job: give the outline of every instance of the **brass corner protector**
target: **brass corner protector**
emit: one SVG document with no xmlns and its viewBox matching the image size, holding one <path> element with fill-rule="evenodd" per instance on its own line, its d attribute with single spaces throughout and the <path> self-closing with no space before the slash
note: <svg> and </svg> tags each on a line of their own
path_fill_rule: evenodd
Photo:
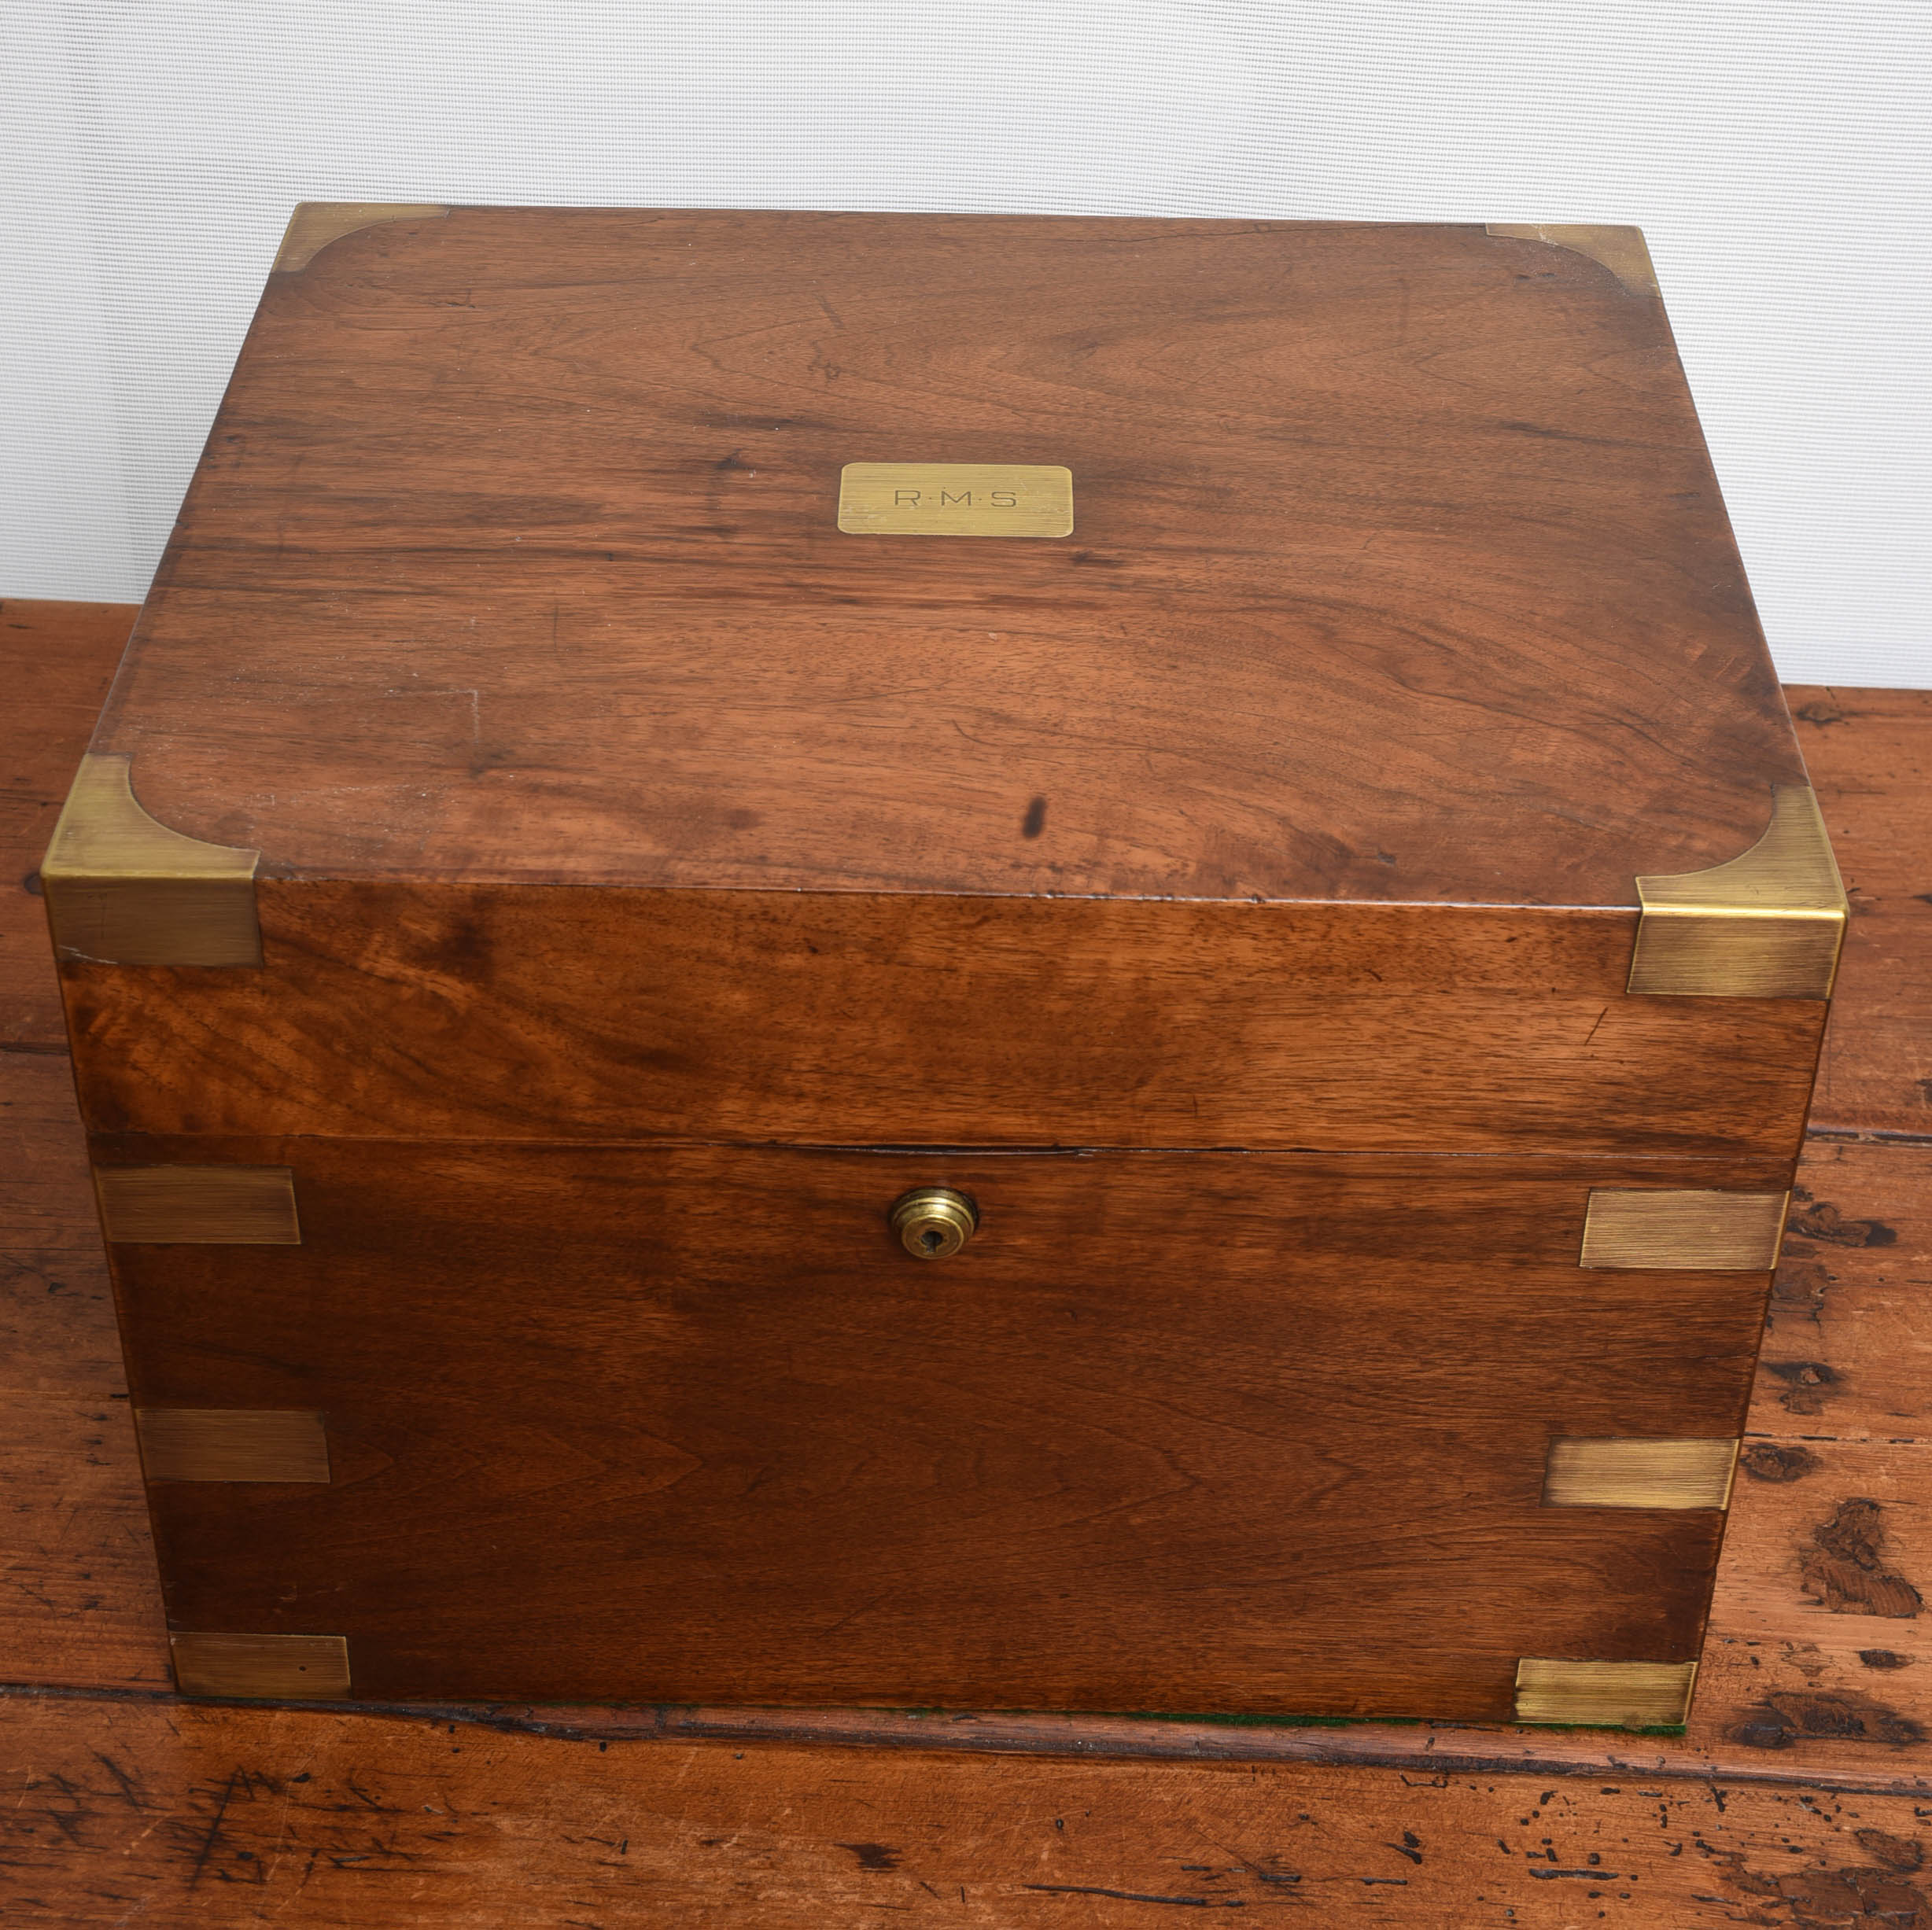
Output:
<svg viewBox="0 0 1932 1930">
<path fill-rule="evenodd" d="M 1642 230 L 1637 227 L 1612 224 L 1522 224 L 1486 223 L 1486 231 L 1490 236 L 1536 241 L 1573 249 L 1607 267 L 1628 289 L 1657 296 L 1661 291 Z"/>
<path fill-rule="evenodd" d="M 1584 1661 L 1527 1658 L 1519 1660 L 1516 1679 L 1514 1719 L 1520 1723 L 1639 1728 L 1681 1726 L 1687 1718 L 1698 1667 L 1697 1663 Z"/>
<path fill-rule="evenodd" d="M 304 202 L 295 208 L 272 265 L 271 272 L 300 272 L 328 245 L 363 228 L 387 223 L 445 217 L 450 211 L 446 204 Z"/>
<path fill-rule="evenodd" d="M 258 966 L 263 962 L 253 885 L 259 852 L 205 842 L 170 829 L 152 817 L 134 797 L 129 756 L 90 753 L 82 760 L 40 872 L 55 948 L 62 958 L 129 965 Z"/>
<path fill-rule="evenodd" d="M 332 1478 L 323 1415 L 314 1411 L 143 1408 L 134 1411 L 144 1476 L 149 1482 L 201 1482 L 326 1484 Z"/>
<path fill-rule="evenodd" d="M 1630 993 L 1665 996 L 1829 998 L 1847 919 L 1847 901 L 1816 795 L 1808 786 L 1775 787 L 1771 823 L 1759 840 L 1739 856 L 1699 872 L 1636 878 L 1641 912 L 1628 986 Z"/>
<path fill-rule="evenodd" d="M 104 1235 L 109 1243 L 139 1244 L 302 1244 L 292 1169 L 283 1167 L 210 1165 L 204 1166 L 95 1166 L 94 1174 Z"/>
<path fill-rule="evenodd" d="M 1550 1442 L 1542 1501 L 1544 1506 L 1723 1510 L 1728 1507 L 1739 1443 L 1736 1438 L 1689 1438 L 1559 1437 Z"/>
<path fill-rule="evenodd" d="M 169 1638 L 177 1687 L 183 1695 L 302 1700 L 341 1700 L 349 1696 L 351 1681 L 346 1637 L 340 1635 L 173 1632 Z"/>
<path fill-rule="evenodd" d="M 1589 1194 L 1578 1265 L 1587 1269 L 1770 1272 L 1776 1267 L 1790 1199 L 1789 1192 L 1757 1193 L 1656 1189 L 1597 1189 Z"/>
</svg>

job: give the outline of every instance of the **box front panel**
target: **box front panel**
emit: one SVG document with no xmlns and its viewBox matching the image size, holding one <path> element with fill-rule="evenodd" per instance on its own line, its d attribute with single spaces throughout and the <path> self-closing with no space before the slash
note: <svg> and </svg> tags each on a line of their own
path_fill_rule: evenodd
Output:
<svg viewBox="0 0 1932 1930">
<path fill-rule="evenodd" d="M 1820 999 L 1653 997 L 1626 993 L 1636 914 L 1513 908 L 1244 904 L 1145 901 L 297 883 L 268 878 L 259 886 L 262 963 L 230 968 L 63 963 L 84 1114 L 97 1130 L 505 1140 L 657 1139 L 855 1145 L 927 1144 L 1796 1158 L 1827 1006 Z"/>
<path fill-rule="evenodd" d="M 291 1175 L 300 1243 L 222 1242 L 190 1217 L 112 1244 L 128 1352 L 174 1628 L 186 1635 L 302 1638 L 363 1697 L 850 1703 L 1507 1718 L 1523 1658 L 1678 1665 L 1695 1658 L 1768 1284 L 1762 1272 L 1580 1262 L 1593 1192 L 1775 1195 L 1783 1172 L 1763 1162 L 1588 1162 L 1138 1153 L 1061 1155 L 127 1140 L 96 1142 L 103 1168 L 216 1165 Z M 887 1210 L 912 1188 L 953 1188 L 977 1206 L 979 1229 L 954 1258 L 926 1263 L 894 1240 Z"/>
</svg>

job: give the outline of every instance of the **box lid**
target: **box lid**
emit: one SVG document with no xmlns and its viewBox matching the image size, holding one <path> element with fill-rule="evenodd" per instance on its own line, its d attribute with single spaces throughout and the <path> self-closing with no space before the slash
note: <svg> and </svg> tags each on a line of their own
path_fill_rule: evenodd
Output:
<svg viewBox="0 0 1932 1930">
<path fill-rule="evenodd" d="M 312 206 L 299 212 L 249 333 L 94 747 L 131 761 L 142 805 L 186 836 L 260 852 L 260 876 L 1630 907 L 1635 875 L 1697 871 L 1737 856 L 1766 829 L 1774 788 L 1805 780 L 1647 258 L 1635 230 L 885 215 Z M 841 473 L 851 464 L 1018 465 L 1071 473 L 1070 535 L 885 534 L 840 510 Z"/>
</svg>

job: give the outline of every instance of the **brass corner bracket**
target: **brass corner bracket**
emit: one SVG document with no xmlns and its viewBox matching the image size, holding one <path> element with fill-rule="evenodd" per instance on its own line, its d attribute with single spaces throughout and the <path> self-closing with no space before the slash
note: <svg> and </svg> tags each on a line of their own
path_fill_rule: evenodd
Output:
<svg viewBox="0 0 1932 1930">
<path fill-rule="evenodd" d="M 1771 824 L 1759 841 L 1737 858 L 1701 871 L 1635 878 L 1642 910 L 1627 989 L 1632 994 L 1825 999 L 1830 996 L 1848 914 L 1847 901 L 1816 795 L 1808 786 L 1774 787 Z"/>
<path fill-rule="evenodd" d="M 1587 1661 L 1525 1658 L 1519 1661 L 1516 1681 L 1514 1719 L 1520 1723 L 1636 1728 L 1678 1726 L 1686 1722 L 1698 1667 L 1697 1663 Z"/>
<path fill-rule="evenodd" d="M 151 816 L 133 796 L 129 756 L 91 753 L 83 757 L 40 871 L 56 950 L 62 958 L 130 965 L 260 966 L 262 958 L 253 883 L 259 852 L 207 843 L 169 829 Z"/>
<path fill-rule="evenodd" d="M 1609 269 L 1628 289 L 1654 296 L 1661 294 L 1657 277 L 1640 227 L 1611 224 L 1521 224 L 1486 223 L 1485 230 L 1490 236 L 1536 241 L 1573 249 Z"/>
<path fill-rule="evenodd" d="M 299 204 L 292 214 L 271 272 L 300 272 L 328 245 L 363 228 L 385 223 L 444 217 L 450 212 L 445 204 L 307 202 Z"/>
</svg>

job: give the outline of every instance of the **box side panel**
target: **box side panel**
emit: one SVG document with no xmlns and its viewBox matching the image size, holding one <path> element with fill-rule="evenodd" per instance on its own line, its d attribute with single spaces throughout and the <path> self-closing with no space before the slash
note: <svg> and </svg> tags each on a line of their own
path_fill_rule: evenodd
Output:
<svg viewBox="0 0 1932 1930">
<path fill-rule="evenodd" d="M 268 880 L 258 886 L 264 965 L 238 970 L 64 965 L 84 1111 L 97 1129 L 433 1137 L 652 1139 L 830 1144 L 1230 1147 L 1347 1151 L 1796 1155 L 1826 1009 L 1820 1000 L 1655 998 L 1625 993 L 1635 914 L 1053 900 L 317 884 Z"/>
<path fill-rule="evenodd" d="M 1523 1657 L 1673 1663 L 1696 1657 L 1723 1516 L 1713 1505 L 1548 1505 L 1552 1442 L 1732 1439 L 1740 1432 L 1768 1281 L 1761 1273 L 1582 1270 L 1576 1264 L 1589 1191 L 1644 1178 L 1632 1164 L 1133 1154 L 1055 1156 L 131 1140 L 95 1145 L 98 1161 L 197 1156 L 296 1167 L 302 1245 L 114 1247 L 136 1407 L 320 1413 L 327 1433 L 328 1482 L 169 1481 L 149 1490 L 176 1630 L 345 1638 L 356 1696 L 900 1703 L 1508 1719 Z M 953 1186 L 977 1203 L 980 1230 L 954 1259 L 924 1265 L 893 1240 L 889 1203 L 919 1184 Z M 1761 1185 L 1761 1166 L 1699 1168 L 1715 1184 Z"/>
</svg>

